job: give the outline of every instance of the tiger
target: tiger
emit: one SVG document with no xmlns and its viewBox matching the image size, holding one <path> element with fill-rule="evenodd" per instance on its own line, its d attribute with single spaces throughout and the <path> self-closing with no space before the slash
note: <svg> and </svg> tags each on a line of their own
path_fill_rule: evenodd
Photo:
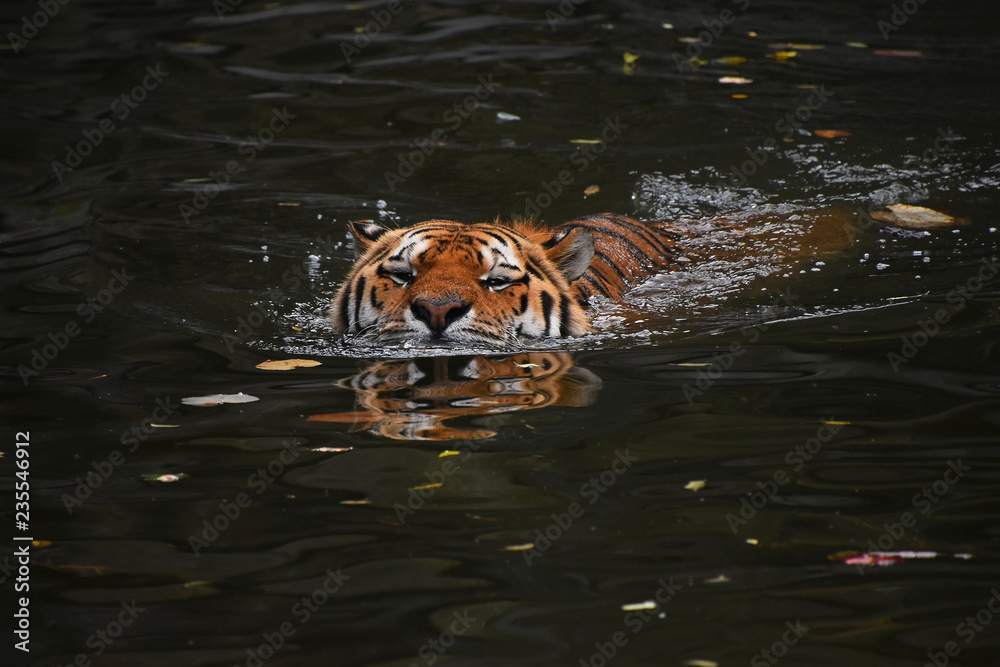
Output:
<svg viewBox="0 0 1000 667">
<path fill-rule="evenodd" d="M 350 223 L 355 245 L 355 265 L 335 295 L 331 312 L 335 332 L 356 335 L 373 334 L 378 342 L 431 339 L 471 345 L 508 346 L 523 339 L 579 336 L 591 331 L 587 309 L 589 299 L 597 294 L 609 299 L 620 299 L 627 289 L 670 261 L 678 252 L 678 234 L 663 226 L 645 225 L 622 215 L 604 214 L 577 219 L 547 230 L 528 221 L 467 223 L 435 219 L 393 231 L 367 220 Z"/>
<path fill-rule="evenodd" d="M 350 226 L 354 240 L 355 264 L 333 299 L 330 315 L 334 332 L 373 339 L 376 344 L 426 340 L 515 349 L 522 340 L 581 336 L 591 331 L 588 308 L 595 297 L 619 302 L 628 290 L 660 270 L 683 269 L 700 260 L 716 260 L 755 254 L 761 258 L 762 276 L 815 260 L 818 253 L 850 245 L 852 239 L 841 231 L 857 213 L 832 209 L 803 214 L 694 221 L 640 221 L 610 212 L 576 219 L 548 229 L 529 221 L 466 223 L 440 219 L 425 221 L 406 228 L 391 230 L 370 221 L 354 221 Z"/>
</svg>

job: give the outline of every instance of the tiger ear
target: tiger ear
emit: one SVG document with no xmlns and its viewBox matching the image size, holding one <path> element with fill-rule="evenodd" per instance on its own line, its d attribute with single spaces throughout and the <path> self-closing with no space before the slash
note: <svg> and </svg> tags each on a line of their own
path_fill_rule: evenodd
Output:
<svg viewBox="0 0 1000 667">
<path fill-rule="evenodd" d="M 569 282 L 574 281 L 585 273 L 590 266 L 595 253 L 593 237 L 589 229 L 582 226 L 559 230 L 549 239 L 541 244 L 548 258 L 564 275 Z"/>
<path fill-rule="evenodd" d="M 385 228 L 380 226 L 370 220 L 362 221 L 351 221 L 350 224 L 351 231 L 355 241 L 354 246 L 354 256 L 356 260 L 363 256 L 372 245 L 381 237 L 389 231 Z"/>
</svg>

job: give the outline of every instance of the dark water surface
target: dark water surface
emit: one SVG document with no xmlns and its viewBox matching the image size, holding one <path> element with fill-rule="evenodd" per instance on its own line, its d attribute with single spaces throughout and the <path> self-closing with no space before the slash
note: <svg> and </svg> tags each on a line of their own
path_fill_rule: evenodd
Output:
<svg viewBox="0 0 1000 667">
<path fill-rule="evenodd" d="M 994 2 L 627 2 L 356 2 L 137 2 L 70 0 L 49 17 L 33 2 L 7 2 L 0 8 L 4 37 L 0 78 L 0 267 L 3 367 L 3 610 L 14 630 L 20 597 L 30 598 L 30 654 L 15 650 L 16 634 L 4 633 L 3 665 L 81 665 L 848 665 L 1000 665 L 1000 461 L 1000 300 L 998 290 L 1000 43 Z M 593 336 L 504 356 L 468 350 L 378 350 L 340 343 L 322 315 L 352 259 L 346 223 L 371 217 L 393 226 L 435 217 L 475 220 L 531 214 L 548 224 L 606 210 L 646 219 L 780 213 L 836 206 L 854 212 L 898 202 L 942 210 L 968 223 L 923 231 L 889 228 L 862 215 L 844 231 L 844 248 L 757 283 L 769 249 L 651 280 L 621 304 L 600 304 Z M 259 401 L 208 407 L 181 406 L 181 398 L 243 392 Z M 15 524 L 15 482 L 30 481 L 30 517 L 26 530 Z M 254 368 L 262 360 L 312 358 L 323 365 L 278 373 Z M 29 543 L 31 537 L 29 579 L 18 582 L 16 551 Z M 18 432 L 30 432 L 29 458 L 18 458 Z"/>
</svg>

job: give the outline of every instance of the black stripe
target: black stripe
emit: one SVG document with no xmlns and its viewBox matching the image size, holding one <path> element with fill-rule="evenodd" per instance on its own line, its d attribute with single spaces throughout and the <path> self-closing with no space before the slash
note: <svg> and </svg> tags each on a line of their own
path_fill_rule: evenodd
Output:
<svg viewBox="0 0 1000 667">
<path fill-rule="evenodd" d="M 371 258 L 368 263 L 371 264 L 380 262 L 392 251 L 393 247 L 391 246 L 384 249 L 377 255 Z"/>
<path fill-rule="evenodd" d="M 523 314 L 527 311 L 528 305 L 528 293 L 526 292 L 521 296 L 520 303 L 520 309 L 519 314 Z"/>
<path fill-rule="evenodd" d="M 623 246 L 637 259 L 641 262 L 654 263 L 654 259 L 643 251 L 642 249 L 627 237 L 606 228 L 595 230 L 603 235 L 612 237 L 620 241 Z"/>
<path fill-rule="evenodd" d="M 570 315 L 570 307 L 569 300 L 565 294 L 561 294 L 560 297 L 559 309 L 560 307 L 560 335 L 564 336 L 568 335 Z"/>
<path fill-rule="evenodd" d="M 611 267 L 620 278 L 625 285 L 629 285 L 630 281 L 620 268 L 605 255 L 596 251 L 594 257 L 597 258 L 603 259 L 606 264 Z"/>
<path fill-rule="evenodd" d="M 546 280 L 554 286 L 557 284 L 557 280 L 545 269 L 538 266 L 534 266 L 535 270 L 533 273 L 538 277 Z M 533 265 L 529 259 L 527 266 L 529 267 L 529 273 Z"/>
<path fill-rule="evenodd" d="M 532 275 L 540 279 L 544 279 L 544 277 L 540 270 L 529 260 L 526 265 L 527 272 Z"/>
<path fill-rule="evenodd" d="M 383 304 L 377 301 L 376 296 L 376 291 L 377 289 L 375 285 L 373 285 L 370 291 L 370 303 L 376 310 L 380 310 L 382 308 Z"/>
<path fill-rule="evenodd" d="M 483 229 L 477 229 L 476 231 L 483 233 L 506 245 L 514 245 L 519 251 L 521 247 L 517 238 L 512 235 L 508 235 L 505 239 L 505 235 L 491 230 Z"/>
<path fill-rule="evenodd" d="M 595 277 L 588 271 L 582 278 L 590 284 L 601 294 L 606 298 L 610 298 L 610 294 L 606 288 L 595 280 Z M 596 276 L 599 278 L 601 276 Z"/>
<path fill-rule="evenodd" d="M 366 279 L 364 276 L 360 276 L 356 286 L 354 298 L 355 316 L 355 327 L 360 331 L 360 319 L 361 301 L 365 291 Z"/>
<path fill-rule="evenodd" d="M 550 324 L 554 299 L 547 291 L 541 291 L 541 299 L 543 315 L 545 322 L 544 334 L 548 334 L 550 328 Z"/>
<path fill-rule="evenodd" d="M 350 292 L 347 289 L 342 295 L 340 306 L 340 317 L 343 323 L 345 332 L 349 332 L 351 329 L 351 324 L 349 318 L 349 310 Z"/>
<path fill-rule="evenodd" d="M 614 220 L 618 224 L 629 229 L 655 248 L 664 255 L 668 256 L 673 254 L 673 249 L 666 245 L 657 232 L 647 226 L 637 222 L 626 219 Z"/>
</svg>

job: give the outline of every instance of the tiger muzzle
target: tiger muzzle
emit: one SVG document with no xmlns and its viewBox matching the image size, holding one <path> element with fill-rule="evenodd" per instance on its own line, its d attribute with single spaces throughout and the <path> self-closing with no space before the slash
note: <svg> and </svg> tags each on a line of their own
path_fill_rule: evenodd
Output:
<svg viewBox="0 0 1000 667">
<path fill-rule="evenodd" d="M 444 302 L 426 299 L 417 299 L 411 303 L 411 311 L 416 318 L 426 324 L 434 337 L 439 338 L 446 328 L 469 312 L 471 305 L 460 301 L 448 301 Z"/>
</svg>

